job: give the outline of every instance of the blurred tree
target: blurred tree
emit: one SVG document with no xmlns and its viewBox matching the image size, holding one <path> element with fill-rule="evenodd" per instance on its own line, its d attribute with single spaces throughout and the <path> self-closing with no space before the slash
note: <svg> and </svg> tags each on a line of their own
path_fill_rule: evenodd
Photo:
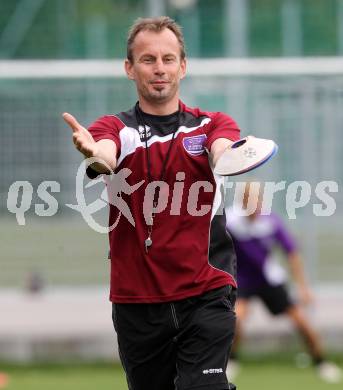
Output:
<svg viewBox="0 0 343 390">
<path fill-rule="evenodd" d="M 199 7 L 200 29 L 199 37 L 200 43 L 199 53 L 201 57 L 218 57 L 223 56 L 224 48 L 223 7 L 224 7 L 223 0 L 199 0 L 198 3 Z"/>
<path fill-rule="evenodd" d="M 25 10 L 36 3 L 29 0 L 0 0 L 0 58 L 123 58 L 126 54 L 126 36 L 128 28 L 137 17 L 146 15 L 148 8 L 147 0 L 42 0 L 42 4 L 33 15 L 27 31 L 20 37 L 18 47 L 14 50 L 6 50 L 10 44 L 2 41 L 2 34 L 17 9 Z M 284 49 L 285 42 L 291 42 L 296 54 L 303 51 L 304 55 L 336 55 L 343 44 L 339 42 L 339 18 L 342 0 L 295 0 L 300 16 L 297 33 L 288 39 L 281 35 L 288 31 L 292 34 L 292 20 L 289 29 L 282 25 L 282 11 L 292 0 L 250 0 L 246 2 L 248 7 L 247 18 L 248 25 L 247 29 L 249 56 L 280 56 L 286 53 Z M 189 56 L 216 57 L 225 56 L 227 51 L 225 38 L 227 24 L 225 9 L 227 0 L 196 0 L 190 2 L 188 7 L 176 7 L 175 2 L 168 0 L 160 0 L 166 2 L 166 12 L 184 27 Z M 25 12 L 20 12 L 23 23 L 26 16 Z M 31 20 L 27 12 L 27 21 Z"/>
<path fill-rule="evenodd" d="M 302 0 L 303 22 L 303 40 L 304 54 L 313 56 L 324 55 L 335 55 L 338 49 L 337 28 L 337 23 L 343 23 L 343 21 L 338 19 L 338 3 L 343 0 L 316 0 L 315 2 L 312 0 Z"/>
<path fill-rule="evenodd" d="M 250 45 L 250 56 L 281 56 L 281 4 L 282 0 L 250 0 L 250 10 L 249 14 L 250 22 L 250 29 L 249 33 Z"/>
</svg>

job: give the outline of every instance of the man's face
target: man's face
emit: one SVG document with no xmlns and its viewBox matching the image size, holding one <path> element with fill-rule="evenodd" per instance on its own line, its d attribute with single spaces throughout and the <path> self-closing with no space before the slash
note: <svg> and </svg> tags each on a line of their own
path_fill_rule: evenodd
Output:
<svg viewBox="0 0 343 390">
<path fill-rule="evenodd" d="M 135 38 L 132 49 L 133 59 L 132 63 L 126 60 L 125 65 L 126 71 L 129 78 L 135 81 L 138 93 L 140 99 L 144 99 L 150 103 L 155 104 L 168 102 L 173 99 L 178 99 L 179 86 L 179 82 L 185 76 L 186 62 L 180 58 L 180 46 L 177 38 L 172 31 L 167 28 L 158 33 L 147 31 L 140 31 Z"/>
</svg>

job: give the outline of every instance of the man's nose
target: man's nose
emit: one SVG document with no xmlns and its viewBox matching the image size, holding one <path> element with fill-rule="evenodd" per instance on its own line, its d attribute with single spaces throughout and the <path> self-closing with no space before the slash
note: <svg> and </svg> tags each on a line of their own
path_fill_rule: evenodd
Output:
<svg viewBox="0 0 343 390">
<path fill-rule="evenodd" d="M 162 75 L 165 73 L 164 63 L 162 59 L 160 58 L 158 58 L 155 63 L 154 72 L 155 74 Z"/>
</svg>

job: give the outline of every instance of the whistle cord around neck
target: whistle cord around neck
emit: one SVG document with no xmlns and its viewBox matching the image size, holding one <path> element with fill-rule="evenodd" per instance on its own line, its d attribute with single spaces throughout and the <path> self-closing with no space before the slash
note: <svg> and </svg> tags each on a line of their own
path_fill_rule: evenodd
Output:
<svg viewBox="0 0 343 390">
<path fill-rule="evenodd" d="M 149 216 L 148 214 L 148 220 L 146 220 L 147 228 L 147 237 L 144 242 L 145 248 L 146 253 L 148 253 L 149 248 L 153 245 L 152 236 L 154 221 L 155 214 L 153 210 L 157 208 L 160 190 L 160 187 L 157 187 L 154 193 L 153 198 L 153 206 Z M 151 162 L 150 158 L 150 154 L 148 144 L 148 134 L 147 125 L 144 120 L 143 116 L 143 112 L 141 111 L 137 102 L 135 109 L 138 124 L 139 126 L 139 121 L 144 128 L 145 145 L 147 162 L 148 178 L 148 184 L 152 182 Z M 168 148 L 165 159 L 162 163 L 162 169 L 160 174 L 159 181 L 162 181 L 164 178 L 168 161 L 170 157 L 173 144 L 174 144 L 175 136 L 180 124 L 180 109 L 179 109 L 177 118 L 177 122 L 173 131 L 171 141 Z"/>
<path fill-rule="evenodd" d="M 151 164 L 150 153 L 148 145 L 148 136 L 147 125 L 143 117 L 142 112 L 139 106 L 138 101 L 135 108 L 136 114 L 138 121 L 144 128 L 144 135 L 145 141 L 146 155 L 148 175 L 148 182 L 151 183 L 152 181 L 152 173 Z M 175 136 L 180 124 L 180 111 L 179 109 L 177 122 L 174 129 L 172 134 L 172 138 L 168 148 L 166 156 L 162 164 L 162 169 L 160 174 L 159 181 L 163 180 L 165 175 L 166 169 L 171 153 L 175 138 Z"/>
</svg>

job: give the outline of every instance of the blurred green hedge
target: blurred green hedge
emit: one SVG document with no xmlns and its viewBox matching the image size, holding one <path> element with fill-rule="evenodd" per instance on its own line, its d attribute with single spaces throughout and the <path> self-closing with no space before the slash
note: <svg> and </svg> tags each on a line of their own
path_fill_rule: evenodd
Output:
<svg viewBox="0 0 343 390">
<path fill-rule="evenodd" d="M 37 0 L 0 0 L 0 58 L 121 58 L 125 56 L 125 42 L 128 28 L 137 17 L 147 15 L 147 0 L 45 0 L 38 9 L 24 35 L 20 27 L 26 23 L 24 11 L 23 23 L 14 30 L 12 36 L 21 31 L 22 39 L 14 50 L 10 40 L 4 41 L 1 37 L 18 6 L 29 11 Z M 225 25 L 228 21 L 224 9 L 226 0 L 199 0 L 195 2 L 195 8 L 185 9 L 172 8 L 172 0 L 166 0 L 166 10 L 168 15 L 176 19 L 184 28 L 189 56 L 212 57 L 225 56 Z M 300 12 L 301 36 L 301 46 L 303 55 L 337 55 L 339 50 L 338 37 L 341 33 L 339 27 L 343 12 L 342 0 L 295 0 Z M 281 16 L 283 7 L 293 0 L 247 0 L 248 32 L 248 56 L 282 56 L 282 27 Z"/>
</svg>

